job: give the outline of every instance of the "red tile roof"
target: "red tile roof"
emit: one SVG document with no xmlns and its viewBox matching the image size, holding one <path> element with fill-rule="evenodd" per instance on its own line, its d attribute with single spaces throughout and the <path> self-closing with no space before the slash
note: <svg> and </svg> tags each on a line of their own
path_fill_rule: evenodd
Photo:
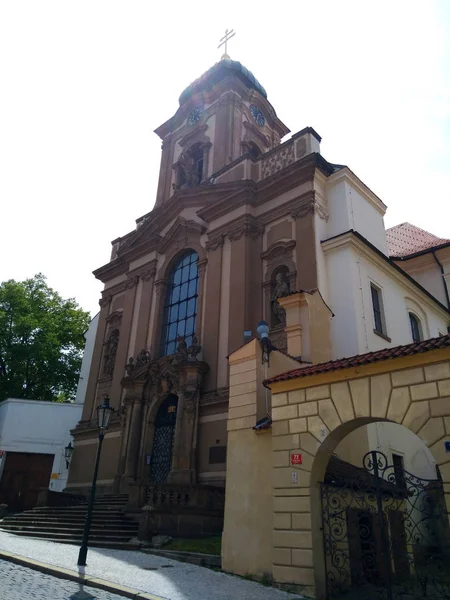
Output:
<svg viewBox="0 0 450 600">
<path fill-rule="evenodd" d="M 264 385 L 268 386 L 272 383 L 284 381 L 297 378 L 301 378 L 317 374 L 330 372 L 377 362 L 421 353 L 436 349 L 450 347 L 450 334 L 406 345 L 399 346 L 359 355 L 348 358 L 339 359 L 315 365 L 308 367 L 295 369 L 278 375 L 264 381 Z"/>
<path fill-rule="evenodd" d="M 386 235 L 389 254 L 392 258 L 401 258 L 415 254 L 445 244 L 450 243 L 450 239 L 440 238 L 424 230 L 409 223 L 405 222 L 386 230 Z"/>
</svg>

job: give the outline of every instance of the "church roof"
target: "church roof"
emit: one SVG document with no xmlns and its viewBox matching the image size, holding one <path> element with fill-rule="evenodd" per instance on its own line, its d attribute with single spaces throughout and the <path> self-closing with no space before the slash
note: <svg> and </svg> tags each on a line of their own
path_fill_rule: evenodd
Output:
<svg viewBox="0 0 450 600">
<path fill-rule="evenodd" d="M 179 98 L 179 102 L 180 106 L 186 102 L 192 95 L 198 92 L 211 89 L 216 84 L 223 79 L 232 74 L 239 78 L 249 87 L 259 92 L 263 97 L 267 99 L 267 93 L 263 87 L 249 70 L 238 61 L 233 60 L 229 58 L 226 58 L 217 63 L 187 87 L 182 93 Z"/>
<path fill-rule="evenodd" d="M 440 238 L 426 231 L 407 222 L 405 222 L 386 230 L 386 235 L 389 254 L 392 258 L 402 258 L 440 246 L 445 244 L 450 243 L 449 239 Z"/>
</svg>

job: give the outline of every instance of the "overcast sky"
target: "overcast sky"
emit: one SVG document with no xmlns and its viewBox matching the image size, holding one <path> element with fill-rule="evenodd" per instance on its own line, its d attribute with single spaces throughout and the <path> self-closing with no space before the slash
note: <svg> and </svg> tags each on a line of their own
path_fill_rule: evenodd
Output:
<svg viewBox="0 0 450 600">
<path fill-rule="evenodd" d="M 348 165 L 388 206 L 386 226 L 408 221 L 444 237 L 450 237 L 450 1 L 356 0 L 297 0 L 281 2 L 208 1 L 184 2 L 69 0 L 0 0 L 0 280 L 23 279 L 41 271 L 64 297 L 74 297 L 82 307 L 95 314 L 102 285 L 90 273 L 109 260 L 111 240 L 133 229 L 135 219 L 150 210 L 154 203 L 162 142 L 152 131 L 175 113 L 180 92 L 221 57 L 217 45 L 227 27 L 238 32 L 229 45 L 229 54 L 252 71 L 266 89 L 277 114 L 293 132 L 312 125 L 323 138 L 321 152 L 329 161 Z"/>
</svg>

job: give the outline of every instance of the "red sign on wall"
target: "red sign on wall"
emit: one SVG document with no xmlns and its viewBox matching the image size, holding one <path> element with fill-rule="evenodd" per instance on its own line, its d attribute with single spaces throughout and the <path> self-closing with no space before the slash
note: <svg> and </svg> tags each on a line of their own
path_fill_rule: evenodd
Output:
<svg viewBox="0 0 450 600">
<path fill-rule="evenodd" d="M 302 454 L 298 453 L 294 453 L 296 454 L 291 454 L 291 465 L 301 465 L 302 463 Z"/>
</svg>

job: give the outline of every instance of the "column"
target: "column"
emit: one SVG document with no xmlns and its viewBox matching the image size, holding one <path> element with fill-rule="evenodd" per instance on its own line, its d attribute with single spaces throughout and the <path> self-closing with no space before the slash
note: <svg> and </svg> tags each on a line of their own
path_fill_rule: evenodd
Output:
<svg viewBox="0 0 450 600">
<path fill-rule="evenodd" d="M 157 261 L 155 260 L 148 265 L 148 269 L 141 275 L 142 285 L 142 292 L 138 318 L 136 337 L 134 352 L 135 356 L 143 349 L 147 349 L 147 340 L 151 310 L 152 307 L 154 287 L 154 281 L 156 273 L 156 267 Z"/>
</svg>

